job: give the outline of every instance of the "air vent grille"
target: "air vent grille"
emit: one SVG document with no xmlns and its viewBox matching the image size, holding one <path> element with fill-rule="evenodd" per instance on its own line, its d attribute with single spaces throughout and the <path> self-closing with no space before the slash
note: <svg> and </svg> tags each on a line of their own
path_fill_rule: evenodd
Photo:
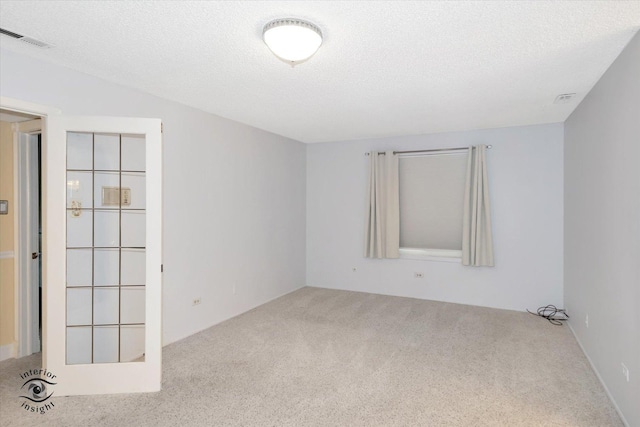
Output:
<svg viewBox="0 0 640 427">
<path fill-rule="evenodd" d="M 0 34 L 13 38 L 20 41 L 43 49 L 47 49 L 52 47 L 52 45 L 36 39 L 29 37 L 7 30 L 3 28 L 0 28 Z"/>
<path fill-rule="evenodd" d="M 20 39 L 24 37 L 24 36 L 21 35 L 10 31 L 2 28 L 0 28 L 0 34 L 3 34 L 16 39 Z"/>
<path fill-rule="evenodd" d="M 31 38 L 32 37 L 23 37 L 19 40 L 21 41 L 36 46 L 40 48 L 47 49 L 51 47 L 52 46 L 48 44 L 39 40 Z"/>
</svg>

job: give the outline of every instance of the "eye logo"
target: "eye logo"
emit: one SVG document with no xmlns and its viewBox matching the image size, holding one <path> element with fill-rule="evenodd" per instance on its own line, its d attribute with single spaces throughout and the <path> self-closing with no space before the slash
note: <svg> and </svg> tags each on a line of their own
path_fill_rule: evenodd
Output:
<svg viewBox="0 0 640 427">
<path fill-rule="evenodd" d="M 38 378 L 33 378 L 26 381 L 21 388 L 26 395 L 19 396 L 29 400 L 36 403 L 44 402 L 52 396 L 54 392 L 49 392 L 46 385 L 56 385 L 56 383 L 50 382 L 46 380 Z"/>
<path fill-rule="evenodd" d="M 53 399 L 49 400 L 53 394 L 53 387 L 57 384 L 56 379 L 57 376 L 47 369 L 30 369 L 20 374 L 21 381 L 24 381 L 20 389 L 20 393 L 21 403 L 20 407 L 29 413 L 38 414 L 45 414 L 55 407 Z"/>
</svg>

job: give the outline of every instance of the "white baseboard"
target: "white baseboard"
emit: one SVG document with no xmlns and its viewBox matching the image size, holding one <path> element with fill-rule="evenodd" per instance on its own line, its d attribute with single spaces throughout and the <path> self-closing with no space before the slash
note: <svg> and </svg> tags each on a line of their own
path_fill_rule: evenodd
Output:
<svg viewBox="0 0 640 427">
<path fill-rule="evenodd" d="M 569 322 L 566 322 L 567 325 L 572 333 L 583 353 L 587 359 L 590 365 L 596 376 L 604 388 L 605 391 L 625 426 L 630 427 L 630 426 L 617 404 L 604 381 L 595 366 L 578 337 L 574 330 Z"/>
<path fill-rule="evenodd" d="M 15 358 L 16 355 L 15 350 L 16 347 L 14 343 L 10 343 L 12 344 L 8 344 L 0 346 L 0 361 L 3 361 L 11 358 Z"/>
<path fill-rule="evenodd" d="M 190 333 L 187 335 L 168 341 L 163 340 L 162 345 L 164 347 L 196 334 L 219 324 L 223 322 L 248 312 L 258 307 L 268 303 L 289 294 L 297 291 L 309 285 L 302 285 L 294 289 L 286 291 L 265 301 L 258 303 L 247 308 L 243 311 L 230 316 Z"/>
</svg>

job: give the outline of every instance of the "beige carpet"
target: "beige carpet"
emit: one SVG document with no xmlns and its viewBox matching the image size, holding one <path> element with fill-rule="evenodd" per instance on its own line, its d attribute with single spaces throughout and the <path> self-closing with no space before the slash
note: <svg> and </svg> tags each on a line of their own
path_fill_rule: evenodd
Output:
<svg viewBox="0 0 640 427">
<path fill-rule="evenodd" d="M 44 415 L 25 413 L 19 406 L 20 372 L 40 365 L 39 355 L 0 363 L 0 421 L 1 425 L 94 426 L 618 426 L 623 425 L 567 326 L 559 327 L 525 313 L 378 295 L 311 288 L 305 288 L 164 348 L 163 389 L 160 393 L 81 397 L 53 397 L 55 408 Z"/>
</svg>

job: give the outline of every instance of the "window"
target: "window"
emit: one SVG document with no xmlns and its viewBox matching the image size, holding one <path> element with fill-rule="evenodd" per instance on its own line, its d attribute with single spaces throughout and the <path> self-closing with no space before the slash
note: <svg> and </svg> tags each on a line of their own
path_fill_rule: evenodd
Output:
<svg viewBox="0 0 640 427">
<path fill-rule="evenodd" d="M 450 258 L 454 261 L 461 257 L 464 193 L 468 153 L 464 152 L 444 153 L 425 155 L 407 155 L 399 157 L 400 234 L 400 254 L 402 258 L 430 259 L 432 257 L 441 257 Z"/>
</svg>

